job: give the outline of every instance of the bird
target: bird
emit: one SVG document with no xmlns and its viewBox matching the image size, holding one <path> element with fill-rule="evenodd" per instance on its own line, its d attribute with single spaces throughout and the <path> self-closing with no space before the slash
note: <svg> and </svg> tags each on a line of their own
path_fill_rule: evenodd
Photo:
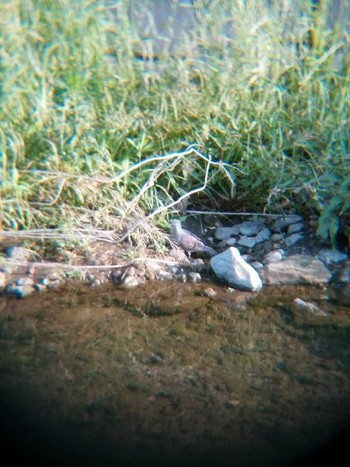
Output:
<svg viewBox="0 0 350 467">
<path fill-rule="evenodd" d="M 194 235 L 194 234 L 187 230 L 182 228 L 180 220 L 173 220 L 171 223 L 171 232 L 172 236 L 181 248 L 183 248 L 188 254 L 190 258 L 192 253 L 194 253 L 198 256 L 208 256 L 212 257 L 218 253 L 212 248 L 204 244 L 204 242 Z"/>
</svg>

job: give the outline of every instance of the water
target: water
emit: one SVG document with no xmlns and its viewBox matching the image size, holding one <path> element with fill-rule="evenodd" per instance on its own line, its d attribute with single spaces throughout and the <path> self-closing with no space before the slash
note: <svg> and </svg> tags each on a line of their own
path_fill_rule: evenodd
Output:
<svg viewBox="0 0 350 467">
<path fill-rule="evenodd" d="M 153 283 L 128 292 L 110 287 L 95 289 L 72 283 L 61 290 L 37 294 L 21 301 L 8 298 L 0 298 L 0 373 L 2 440 L 13 456 L 19 452 L 42 465 L 205 465 L 270 466 L 297 465 L 319 451 L 323 459 L 338 455 L 330 450 L 332 441 L 348 428 L 350 420 L 350 308 L 337 307 L 330 302 L 327 289 L 295 287 L 267 288 L 255 295 L 206 284 Z M 292 303 L 295 296 L 314 303 L 328 313 L 329 317 L 318 317 L 294 309 Z M 202 294 L 209 286 L 218 293 L 213 299 Z"/>
</svg>

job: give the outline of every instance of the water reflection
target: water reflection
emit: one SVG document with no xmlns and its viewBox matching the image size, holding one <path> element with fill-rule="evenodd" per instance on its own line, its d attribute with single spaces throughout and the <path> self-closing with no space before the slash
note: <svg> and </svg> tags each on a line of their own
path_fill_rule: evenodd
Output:
<svg viewBox="0 0 350 467">
<path fill-rule="evenodd" d="M 209 285 L 162 283 L 128 291 L 105 287 L 97 291 L 71 284 L 64 290 L 37 295 L 22 301 L 2 298 L 0 317 L 1 383 L 6 443 L 20 445 L 24 454 L 45 456 L 45 462 L 70 465 L 82 462 L 86 465 L 137 465 L 150 462 L 154 465 L 286 465 L 323 447 L 350 422 L 349 388 L 350 350 L 350 309 L 334 306 L 328 299 L 327 291 L 315 288 L 267 288 L 258 295 L 241 292 L 230 292 L 223 287 L 210 285 L 217 293 L 212 299 L 205 292 Z M 321 318 L 295 311 L 292 305 L 295 296 L 318 304 L 329 316 Z"/>
</svg>

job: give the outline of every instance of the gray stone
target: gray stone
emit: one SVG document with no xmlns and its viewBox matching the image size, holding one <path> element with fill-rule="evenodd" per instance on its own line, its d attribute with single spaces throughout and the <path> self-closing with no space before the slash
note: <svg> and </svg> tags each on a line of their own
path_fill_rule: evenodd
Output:
<svg viewBox="0 0 350 467">
<path fill-rule="evenodd" d="M 283 250 L 280 249 L 272 251 L 265 255 L 264 260 L 263 260 L 265 265 L 268 264 L 273 263 L 277 263 L 283 260 L 284 253 Z"/>
<path fill-rule="evenodd" d="M 273 242 L 278 242 L 284 239 L 285 238 L 285 234 L 281 233 L 274 233 L 273 235 L 272 233 L 271 240 Z"/>
<path fill-rule="evenodd" d="M 301 216 L 296 215 L 292 215 L 290 216 L 282 217 L 275 221 L 271 227 L 271 229 L 275 232 L 280 233 L 286 230 L 288 226 L 295 223 L 300 222 L 303 220 Z"/>
<path fill-rule="evenodd" d="M 347 254 L 341 252 L 336 250 L 328 249 L 323 249 L 318 252 L 317 257 L 326 264 L 329 265 L 336 264 L 348 259 L 348 258 Z"/>
<path fill-rule="evenodd" d="M 229 238 L 226 242 L 226 244 L 228 247 L 233 246 L 237 243 L 237 239 L 233 237 Z"/>
<path fill-rule="evenodd" d="M 237 226 L 233 226 L 231 227 L 218 227 L 215 232 L 215 236 L 214 234 L 215 239 L 219 241 L 222 240 L 227 240 L 231 237 L 239 234 L 239 229 Z"/>
<path fill-rule="evenodd" d="M 269 228 L 265 227 L 264 228 L 259 231 L 259 232 L 255 237 L 255 243 L 257 244 L 267 240 L 271 237 L 271 232 Z"/>
<path fill-rule="evenodd" d="M 287 233 L 289 235 L 299 232 L 302 232 L 300 231 L 304 230 L 304 224 L 301 222 L 297 222 L 299 223 L 294 223 L 288 226 Z"/>
<path fill-rule="evenodd" d="M 244 235 L 245 236 L 254 236 L 258 234 L 259 230 L 261 230 L 263 226 L 262 222 L 254 221 L 246 221 L 241 223 L 236 226 L 239 230 L 240 234 Z"/>
<path fill-rule="evenodd" d="M 258 273 L 254 268 L 243 260 L 237 248 L 231 247 L 224 252 L 211 258 L 210 263 L 212 268 L 219 279 L 223 279 L 231 285 L 240 289 L 255 291 L 260 290 L 262 286 L 262 283 Z"/>
<path fill-rule="evenodd" d="M 284 242 L 287 248 L 293 245 L 302 239 L 303 239 L 303 235 L 300 233 L 295 233 L 285 238 Z"/>
<path fill-rule="evenodd" d="M 264 269 L 264 276 L 266 284 L 275 285 L 281 285 L 310 284 L 325 283 L 329 281 L 331 274 L 325 265 L 319 260 L 311 256 L 303 255 L 296 255 L 277 263 L 271 263 L 266 265 Z"/>
<path fill-rule="evenodd" d="M 253 248 L 256 244 L 255 238 L 254 237 L 242 236 L 241 236 L 238 241 L 237 244 L 248 248 Z"/>
</svg>

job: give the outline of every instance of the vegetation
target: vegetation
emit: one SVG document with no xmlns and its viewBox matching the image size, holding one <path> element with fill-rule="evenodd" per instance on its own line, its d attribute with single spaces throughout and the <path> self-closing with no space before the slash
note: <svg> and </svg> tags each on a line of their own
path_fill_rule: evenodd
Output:
<svg viewBox="0 0 350 467">
<path fill-rule="evenodd" d="M 331 1 L 324 1 L 313 11 L 311 1 L 224 0 L 196 2 L 198 32 L 188 31 L 179 52 L 156 57 L 142 44 L 128 14 L 131 1 L 115 2 L 114 6 L 100 0 L 56 0 L 6 0 L 0 3 L 1 48 L 0 81 L 0 217 L 3 230 L 12 230 L 58 227 L 67 229 L 84 225 L 109 229 L 141 212 L 158 213 L 157 222 L 165 226 L 170 205 L 190 192 L 198 193 L 189 200 L 214 209 L 271 211 L 292 210 L 299 212 L 307 210 L 320 214 L 319 233 L 324 237 L 336 235 L 341 217 L 349 220 L 350 194 L 349 107 L 350 67 L 349 36 L 340 22 L 328 30 L 327 21 Z M 188 154 L 185 149 L 194 144 L 197 152 Z M 209 161 L 227 163 L 225 169 Z M 142 60 L 134 55 L 137 49 L 142 51 Z M 232 20 L 234 35 L 228 34 Z"/>
</svg>

